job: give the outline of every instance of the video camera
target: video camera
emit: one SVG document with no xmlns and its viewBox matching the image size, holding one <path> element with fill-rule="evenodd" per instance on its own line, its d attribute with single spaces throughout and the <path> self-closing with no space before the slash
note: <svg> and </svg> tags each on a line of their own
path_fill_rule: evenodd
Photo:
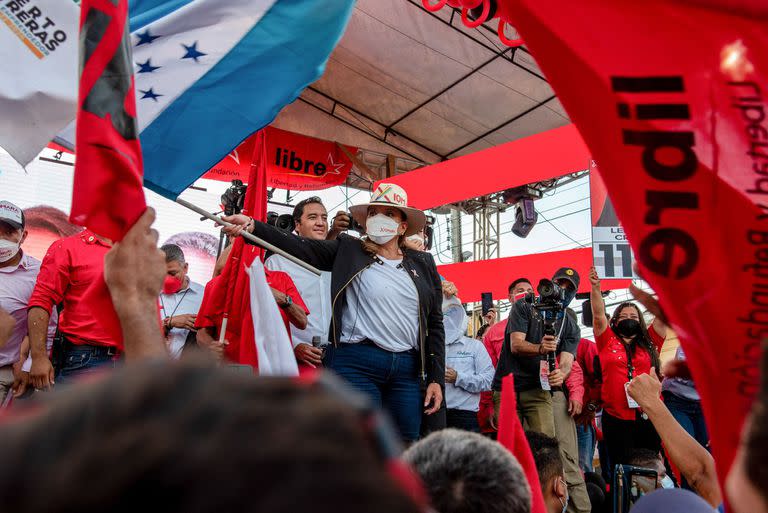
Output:
<svg viewBox="0 0 768 513">
<path fill-rule="evenodd" d="M 524 300 L 530 304 L 539 314 L 543 320 L 544 328 L 542 333 L 546 336 L 556 336 L 555 324 L 557 320 L 563 318 L 565 310 L 563 303 L 566 291 L 561 287 L 549 279 L 541 279 L 537 287 L 538 297 L 532 293 L 527 294 Z M 551 352 L 546 355 L 550 373 L 556 369 L 555 359 L 555 353 Z"/>
<path fill-rule="evenodd" d="M 275 227 L 287 233 L 293 233 L 295 229 L 295 222 L 292 214 L 278 214 L 270 210 L 267 214 L 266 220 L 267 224 Z"/>
<path fill-rule="evenodd" d="M 226 216 L 229 216 L 241 213 L 244 203 L 247 186 L 239 178 L 231 181 L 231 185 L 221 196 L 221 205 Z"/>
</svg>

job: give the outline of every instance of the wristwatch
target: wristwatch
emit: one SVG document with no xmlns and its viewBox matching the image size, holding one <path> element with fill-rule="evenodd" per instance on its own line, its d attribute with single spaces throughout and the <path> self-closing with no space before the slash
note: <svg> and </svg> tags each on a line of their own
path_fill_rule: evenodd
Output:
<svg viewBox="0 0 768 513">
<path fill-rule="evenodd" d="M 290 307 L 293 303 L 292 298 L 288 295 L 286 293 L 285 298 L 285 302 L 279 305 L 281 309 L 286 309 Z"/>
</svg>

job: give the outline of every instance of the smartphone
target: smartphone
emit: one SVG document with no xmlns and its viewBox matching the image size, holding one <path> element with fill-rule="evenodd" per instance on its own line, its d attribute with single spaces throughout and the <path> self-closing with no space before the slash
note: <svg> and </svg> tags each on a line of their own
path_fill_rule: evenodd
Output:
<svg viewBox="0 0 768 513">
<path fill-rule="evenodd" d="M 493 297 L 491 292 L 481 292 L 482 312 L 483 317 L 488 313 L 490 309 L 494 307 L 493 301 Z"/>
</svg>

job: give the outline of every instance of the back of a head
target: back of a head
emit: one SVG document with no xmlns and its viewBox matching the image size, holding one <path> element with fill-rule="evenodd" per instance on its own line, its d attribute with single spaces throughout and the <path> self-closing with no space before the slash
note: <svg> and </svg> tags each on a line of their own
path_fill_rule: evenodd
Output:
<svg viewBox="0 0 768 513">
<path fill-rule="evenodd" d="M 711 513 L 715 511 L 706 501 L 697 495 L 687 490 L 679 489 L 661 489 L 646 495 L 642 496 L 632 508 L 632 513 L 655 513 L 659 512 L 668 513 Z"/>
<path fill-rule="evenodd" d="M 403 455 L 403 459 L 412 466 L 422 479 L 430 497 L 434 509 L 442 513 L 529 513 L 531 506 L 531 494 L 526 478 L 520 465 L 512 454 L 499 444 L 478 434 L 454 429 L 446 429 L 434 433 L 410 447 Z"/>
<path fill-rule="evenodd" d="M 0 426 L 0 454 L 4 454 L 0 475 L 0 503 L 5 511 L 44 512 L 136 512 L 150 508 L 166 512 L 301 512 L 414 512 L 419 511 L 387 471 L 384 459 L 371 443 L 359 414 L 328 389 L 281 378 L 257 378 L 207 366 L 186 363 L 137 365 L 121 370 L 101 381 L 56 394 L 51 405 L 35 415 Z"/>
<path fill-rule="evenodd" d="M 656 470 L 657 466 L 662 462 L 660 454 L 657 452 L 649 449 L 639 448 L 630 450 L 626 460 L 628 464 L 636 467 L 647 468 L 654 470 Z"/>
<path fill-rule="evenodd" d="M 545 487 L 553 478 L 563 476 L 564 472 L 564 468 L 559 450 L 559 445 L 557 440 L 542 433 L 530 431 L 526 431 L 526 436 L 532 452 L 542 487 Z"/>
</svg>

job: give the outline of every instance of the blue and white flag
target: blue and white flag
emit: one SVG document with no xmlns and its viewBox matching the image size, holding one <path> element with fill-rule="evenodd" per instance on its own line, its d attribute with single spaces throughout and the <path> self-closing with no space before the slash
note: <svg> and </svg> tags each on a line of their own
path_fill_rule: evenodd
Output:
<svg viewBox="0 0 768 513">
<path fill-rule="evenodd" d="M 321 76 L 327 59 L 342 35 L 352 12 L 354 0 L 132 0 L 128 6 L 132 36 L 138 118 L 144 162 L 144 186 L 172 200 L 252 133 L 269 124 L 284 106 L 293 101 L 303 89 Z M 69 130 L 61 136 L 66 141 L 73 141 Z"/>
</svg>

